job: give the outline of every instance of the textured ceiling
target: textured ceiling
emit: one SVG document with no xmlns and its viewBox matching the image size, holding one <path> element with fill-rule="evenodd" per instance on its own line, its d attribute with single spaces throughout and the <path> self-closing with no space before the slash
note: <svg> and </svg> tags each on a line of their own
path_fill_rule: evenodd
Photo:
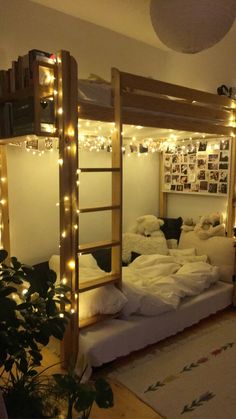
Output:
<svg viewBox="0 0 236 419">
<path fill-rule="evenodd" d="M 30 0 L 39 4 L 76 17 L 89 22 L 103 27 L 158 48 L 166 49 L 156 35 L 152 27 L 149 15 L 149 8 L 150 0 Z"/>
</svg>

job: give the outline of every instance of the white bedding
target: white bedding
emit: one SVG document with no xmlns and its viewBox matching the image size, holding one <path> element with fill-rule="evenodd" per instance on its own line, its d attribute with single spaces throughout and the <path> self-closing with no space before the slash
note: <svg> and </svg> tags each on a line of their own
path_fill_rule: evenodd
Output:
<svg viewBox="0 0 236 419">
<path fill-rule="evenodd" d="M 175 256 L 151 255 L 142 255 L 137 258 L 127 267 L 123 269 L 123 290 L 128 300 L 122 311 L 123 315 L 127 316 L 131 314 L 139 314 L 147 316 L 154 316 L 177 308 L 182 298 L 188 296 L 194 296 L 199 294 L 204 290 L 219 280 L 219 268 L 211 265 L 207 262 L 207 256 L 187 256 L 183 255 Z"/>
</svg>

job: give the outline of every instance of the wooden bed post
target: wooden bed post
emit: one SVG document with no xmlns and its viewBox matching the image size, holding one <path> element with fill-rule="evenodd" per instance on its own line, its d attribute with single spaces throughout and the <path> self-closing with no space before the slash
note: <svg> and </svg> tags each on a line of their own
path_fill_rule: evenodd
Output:
<svg viewBox="0 0 236 419">
<path fill-rule="evenodd" d="M 232 237 L 233 235 L 233 230 L 235 226 L 236 221 L 235 219 L 236 213 L 235 215 L 236 195 L 236 140 L 235 136 L 232 136 L 231 141 L 231 152 L 230 173 L 230 187 L 228 199 L 227 216 L 227 222 L 226 229 L 228 237 Z"/>
<path fill-rule="evenodd" d="M 62 283 L 66 283 L 72 288 L 71 299 L 72 303 L 71 310 L 73 314 L 62 344 L 61 358 L 66 368 L 69 360 L 76 357 L 78 353 L 78 263 L 78 190 L 77 186 L 78 174 L 78 121 L 77 64 L 74 58 L 66 51 L 62 51 L 57 54 L 58 70 L 58 78 L 57 111 L 58 123 L 59 145 L 59 160 L 60 208 L 60 273 Z"/>
<path fill-rule="evenodd" d="M 120 276 L 119 286 L 122 287 L 122 206 L 122 185 L 123 181 L 122 176 L 122 167 L 123 163 L 122 148 L 122 98 L 121 83 L 120 72 L 116 69 L 112 67 L 112 89 L 114 104 L 114 112 L 115 130 L 112 136 L 112 167 L 119 170 L 112 172 L 112 206 L 119 206 L 119 209 L 112 211 L 112 240 L 120 242 L 120 245 L 112 248 L 112 272 L 119 274 Z"/>
<path fill-rule="evenodd" d="M 8 255 L 10 256 L 10 242 L 9 219 L 9 215 L 8 192 L 8 181 L 7 172 L 6 149 L 6 145 L 0 145 L 0 177 L 1 185 L 0 189 L 1 217 L 0 225 L 1 231 L 1 247 L 8 251 Z"/>
<path fill-rule="evenodd" d="M 167 215 L 167 193 L 163 191 L 163 152 L 159 153 L 159 205 L 158 216 L 161 217 L 166 217 Z"/>
</svg>

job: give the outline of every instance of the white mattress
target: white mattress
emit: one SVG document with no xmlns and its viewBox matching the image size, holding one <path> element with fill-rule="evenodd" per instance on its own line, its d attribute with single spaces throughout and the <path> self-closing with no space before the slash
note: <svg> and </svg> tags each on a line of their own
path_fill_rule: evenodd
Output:
<svg viewBox="0 0 236 419">
<path fill-rule="evenodd" d="M 175 334 L 180 331 L 196 323 L 200 320 L 225 308 L 232 303 L 233 285 L 228 283 L 219 282 L 196 297 L 185 298 L 180 306 L 177 310 L 171 311 L 155 317 L 131 316 L 126 319 L 110 319 L 84 329 L 80 331 L 79 350 L 80 354 L 85 353 L 91 366 L 98 366 L 135 351 Z"/>
</svg>

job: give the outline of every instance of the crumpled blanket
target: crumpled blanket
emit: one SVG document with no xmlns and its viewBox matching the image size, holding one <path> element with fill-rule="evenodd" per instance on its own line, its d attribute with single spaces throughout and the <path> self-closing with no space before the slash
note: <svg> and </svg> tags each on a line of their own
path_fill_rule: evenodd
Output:
<svg viewBox="0 0 236 419">
<path fill-rule="evenodd" d="M 142 255 L 137 258 L 127 267 L 123 268 L 123 284 L 122 289 L 128 300 L 122 311 L 123 315 L 127 316 L 134 313 L 148 316 L 157 315 L 175 309 L 179 306 L 181 299 L 187 296 L 192 296 L 197 295 L 210 286 L 219 280 L 220 274 L 218 267 L 210 265 L 207 261 L 207 256 L 179 256 L 149 255 Z"/>
</svg>

